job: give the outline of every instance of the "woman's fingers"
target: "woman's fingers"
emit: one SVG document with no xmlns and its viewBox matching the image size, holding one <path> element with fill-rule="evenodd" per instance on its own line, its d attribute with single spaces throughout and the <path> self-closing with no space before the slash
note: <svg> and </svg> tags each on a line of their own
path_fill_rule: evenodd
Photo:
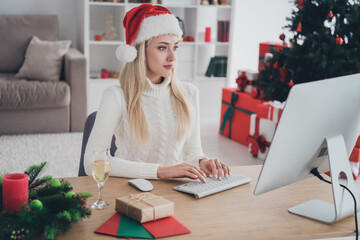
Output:
<svg viewBox="0 0 360 240">
<path fill-rule="evenodd" d="M 202 173 L 199 171 L 202 171 L 195 168 L 196 167 L 192 167 L 187 171 L 191 172 L 195 177 L 196 175 L 196 178 L 198 178 L 204 183 L 206 182 L 204 177 Z"/>
<path fill-rule="evenodd" d="M 223 171 L 221 163 L 216 159 L 214 161 L 216 165 L 218 174 L 218 178 L 220 181 L 223 175 Z"/>
</svg>

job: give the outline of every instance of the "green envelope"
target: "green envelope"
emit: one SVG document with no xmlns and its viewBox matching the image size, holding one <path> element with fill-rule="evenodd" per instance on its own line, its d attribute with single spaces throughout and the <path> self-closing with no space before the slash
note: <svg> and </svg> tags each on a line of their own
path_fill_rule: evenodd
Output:
<svg viewBox="0 0 360 240">
<path fill-rule="evenodd" d="M 150 233 L 139 223 L 129 218 L 124 215 L 121 215 L 121 218 L 117 234 L 118 237 L 130 237 L 137 238 L 154 239 Z"/>
</svg>

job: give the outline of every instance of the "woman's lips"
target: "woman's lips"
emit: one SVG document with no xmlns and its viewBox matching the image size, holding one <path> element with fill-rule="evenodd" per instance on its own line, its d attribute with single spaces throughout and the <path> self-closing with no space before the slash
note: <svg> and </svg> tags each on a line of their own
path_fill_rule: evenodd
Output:
<svg viewBox="0 0 360 240">
<path fill-rule="evenodd" d="M 164 65 L 164 68 L 168 69 L 172 69 L 173 67 L 173 65 Z"/>
</svg>

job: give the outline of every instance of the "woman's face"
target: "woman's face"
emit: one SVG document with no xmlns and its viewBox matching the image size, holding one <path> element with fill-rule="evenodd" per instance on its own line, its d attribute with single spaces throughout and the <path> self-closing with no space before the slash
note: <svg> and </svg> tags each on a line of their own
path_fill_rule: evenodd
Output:
<svg viewBox="0 0 360 240">
<path fill-rule="evenodd" d="M 165 78 L 170 76 L 175 63 L 177 56 L 178 40 L 177 35 L 167 34 L 156 37 L 152 38 L 148 43 L 146 49 L 147 74 L 147 78 L 148 77 L 152 83 L 156 84 L 161 82 L 161 78 L 163 77 Z"/>
</svg>

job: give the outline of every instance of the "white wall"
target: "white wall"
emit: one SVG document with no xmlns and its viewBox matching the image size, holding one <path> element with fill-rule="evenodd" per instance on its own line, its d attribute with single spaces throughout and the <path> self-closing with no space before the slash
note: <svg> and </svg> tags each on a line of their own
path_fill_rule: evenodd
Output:
<svg viewBox="0 0 360 240">
<path fill-rule="evenodd" d="M 259 42 L 274 41 L 281 42 L 279 35 L 284 32 L 288 40 L 290 36 L 289 32 L 281 28 L 287 24 L 286 17 L 290 17 L 292 9 L 293 3 L 291 3 L 287 0 L 278 0 L 274 1 L 264 0 L 237 0 L 239 5 L 240 12 L 237 14 L 238 28 L 235 32 L 239 41 L 239 67 L 244 68 L 249 68 L 255 70 L 258 68 L 258 64 Z"/>
<path fill-rule="evenodd" d="M 59 24 L 59 35 L 60 40 L 72 40 L 72 46 L 82 51 L 83 51 L 83 15 L 82 0 L 0 0 L 0 14 L 54 14 L 58 16 Z"/>
</svg>

